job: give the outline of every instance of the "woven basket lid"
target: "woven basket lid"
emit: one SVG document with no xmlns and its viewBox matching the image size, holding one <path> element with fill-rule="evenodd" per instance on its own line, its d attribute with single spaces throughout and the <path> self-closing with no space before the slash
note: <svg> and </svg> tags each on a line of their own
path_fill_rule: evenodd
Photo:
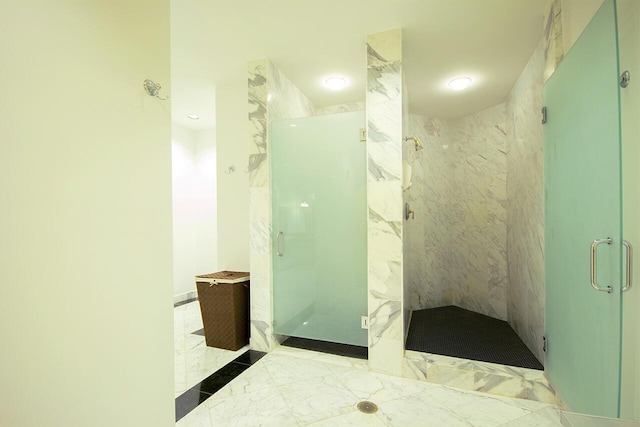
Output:
<svg viewBox="0 0 640 427">
<path fill-rule="evenodd" d="M 195 276 L 197 282 L 218 283 L 239 283 L 249 281 L 250 276 L 250 272 L 224 271 L 214 273 Z"/>
</svg>

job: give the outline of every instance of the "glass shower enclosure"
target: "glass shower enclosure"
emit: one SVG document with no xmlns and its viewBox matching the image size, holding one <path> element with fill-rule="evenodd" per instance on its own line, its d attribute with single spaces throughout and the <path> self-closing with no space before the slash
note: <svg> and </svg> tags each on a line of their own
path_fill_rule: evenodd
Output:
<svg viewBox="0 0 640 427">
<path fill-rule="evenodd" d="M 270 123 L 273 244 L 273 289 L 274 329 L 276 334 L 367 347 L 367 330 L 362 328 L 362 316 L 367 316 L 367 262 L 366 147 L 360 136 L 365 120 L 365 112 L 352 112 L 340 114 L 274 121 Z"/>
<path fill-rule="evenodd" d="M 622 299 L 630 274 L 624 275 L 623 264 L 624 246 L 622 224 L 620 99 L 615 0 L 606 0 L 546 84 L 544 91 L 544 101 L 548 114 L 544 128 L 545 148 L 545 322 L 547 346 L 545 358 L 546 374 L 572 409 L 587 414 L 618 418 L 620 411 L 620 372 Z"/>
</svg>

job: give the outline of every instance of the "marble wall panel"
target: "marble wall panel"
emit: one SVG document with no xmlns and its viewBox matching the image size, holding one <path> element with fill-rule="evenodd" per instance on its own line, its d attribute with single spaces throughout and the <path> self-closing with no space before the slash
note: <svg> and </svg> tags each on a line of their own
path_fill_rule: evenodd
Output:
<svg viewBox="0 0 640 427">
<path fill-rule="evenodd" d="M 545 64 L 543 72 L 545 82 L 551 76 L 563 58 L 565 52 L 563 40 L 562 15 L 562 0 L 551 0 L 548 4 L 543 25 L 544 31 L 543 39 L 544 47 L 544 60 Z"/>
<path fill-rule="evenodd" d="M 269 121 L 284 119 L 289 119 L 303 117 L 309 117 L 315 115 L 315 107 L 307 97 L 270 61 L 267 61 L 267 65 L 268 73 L 267 77 L 268 99 L 268 107 Z"/>
<path fill-rule="evenodd" d="M 406 224 L 406 238 L 409 243 L 408 269 L 410 288 L 410 309 L 415 310 L 450 305 L 455 305 L 503 320 L 507 318 L 507 292 L 506 173 L 506 108 L 504 103 L 455 121 L 448 121 L 415 115 L 410 116 L 409 133 L 420 140 L 424 148 L 407 156 L 412 167 L 412 185 L 405 196 L 417 216 Z"/>
<path fill-rule="evenodd" d="M 248 174 L 249 172 L 250 264 L 251 283 L 250 292 L 250 345 L 253 350 L 268 351 L 274 346 L 272 311 L 271 274 L 271 251 L 270 238 L 271 218 L 269 186 L 268 139 L 268 98 L 268 89 L 267 85 L 268 65 L 266 59 L 248 63 L 248 99 L 249 145 Z"/>
<path fill-rule="evenodd" d="M 403 299 L 402 303 L 403 311 L 403 322 L 404 328 L 403 332 L 404 342 L 406 342 L 412 313 L 409 307 L 411 288 L 408 259 L 410 255 L 410 243 L 407 237 L 407 229 L 408 221 L 403 214 Z M 408 91 L 403 74 L 402 79 L 402 132 L 403 138 L 401 142 L 402 146 L 402 162 L 403 168 L 402 185 L 403 207 L 408 201 L 407 185 L 405 175 L 407 171 L 407 165 L 413 154 L 410 144 L 405 143 L 407 138 L 409 129 L 409 102 Z"/>
<path fill-rule="evenodd" d="M 545 39 L 539 45 L 510 93 L 507 104 L 507 129 L 509 144 L 507 197 L 509 201 L 509 208 L 507 213 L 509 258 L 508 321 L 529 348 L 540 361 L 544 361 L 542 349 L 542 337 L 544 333 L 544 247 L 543 198 L 543 127 L 540 121 L 540 113 L 542 105 L 543 74 L 545 67 Z"/>
<path fill-rule="evenodd" d="M 453 291 L 445 263 L 448 258 L 446 243 L 450 220 L 450 203 L 452 191 L 450 170 L 448 123 L 443 120 L 409 114 L 407 135 L 418 139 L 424 148 L 416 151 L 411 142 L 404 142 L 405 161 L 411 169 L 411 186 L 404 192 L 405 198 L 415 212 L 415 218 L 405 222 L 405 237 L 408 247 L 407 268 L 409 297 L 408 302 L 410 311 L 453 304 Z"/>
<path fill-rule="evenodd" d="M 364 101 L 360 102 L 356 102 L 352 103 L 335 105 L 331 106 L 321 107 L 316 108 L 315 115 L 319 116 L 322 115 L 327 115 L 343 113 L 347 112 L 364 111 L 366 107 Z"/>
<path fill-rule="evenodd" d="M 267 137 L 268 139 L 267 126 L 267 60 L 260 60 L 248 63 L 248 93 L 249 149 L 248 169 L 249 177 L 249 187 L 265 187 L 268 185 Z"/>
<path fill-rule="evenodd" d="M 466 260 L 466 274 L 462 282 L 455 281 L 458 286 L 454 299 L 458 306 L 503 320 L 507 319 L 507 252 L 506 229 L 506 209 L 499 209 L 500 205 L 506 207 L 506 104 L 499 105 L 450 123 L 451 153 L 457 166 L 455 170 L 455 180 L 458 187 L 459 202 L 464 212 L 464 220 L 451 225 L 456 232 L 452 242 L 462 258 Z"/>
<path fill-rule="evenodd" d="M 367 36 L 367 93 L 366 97 L 368 176 L 367 183 L 368 213 L 368 295 L 369 325 L 369 366 L 371 370 L 396 375 L 401 373 L 404 344 L 403 287 L 403 278 L 402 173 L 402 106 L 402 50 L 400 29 Z"/>
<path fill-rule="evenodd" d="M 275 343 L 273 336 L 271 269 L 271 226 L 270 195 L 268 187 L 249 187 L 250 228 L 249 232 L 250 246 L 250 272 L 251 276 L 250 297 L 250 311 L 251 315 L 250 336 L 250 348 L 261 351 L 269 351 Z"/>
</svg>

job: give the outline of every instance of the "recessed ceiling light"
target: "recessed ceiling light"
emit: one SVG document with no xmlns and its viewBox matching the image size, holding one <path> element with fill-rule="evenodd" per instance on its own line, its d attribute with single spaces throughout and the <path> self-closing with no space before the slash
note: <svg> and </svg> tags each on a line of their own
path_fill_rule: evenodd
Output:
<svg viewBox="0 0 640 427">
<path fill-rule="evenodd" d="M 341 90 L 346 87 L 348 83 L 346 78 L 337 76 L 333 76 L 328 78 L 324 81 L 324 85 L 331 90 L 336 91 Z"/>
<path fill-rule="evenodd" d="M 188 116 L 187 114 L 187 118 L 191 119 L 192 120 L 198 120 L 200 117 L 197 115 L 193 114 L 189 114 Z"/>
<path fill-rule="evenodd" d="M 472 79 L 468 77 L 457 77 L 459 78 L 455 78 L 448 82 L 448 86 L 453 90 L 458 91 L 463 90 L 469 87 L 472 81 Z"/>
</svg>

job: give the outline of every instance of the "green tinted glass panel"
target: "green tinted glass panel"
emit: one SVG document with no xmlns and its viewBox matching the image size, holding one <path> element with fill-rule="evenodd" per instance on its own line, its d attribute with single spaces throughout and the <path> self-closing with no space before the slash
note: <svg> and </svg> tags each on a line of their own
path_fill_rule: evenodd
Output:
<svg viewBox="0 0 640 427">
<path fill-rule="evenodd" d="M 279 334 L 363 346 L 367 346 L 367 331 L 361 328 L 361 316 L 367 315 L 366 202 L 366 147 L 359 137 L 360 128 L 366 127 L 364 111 L 341 114 L 275 121 L 270 126 L 274 251 L 273 264 L 275 333 Z"/>
<path fill-rule="evenodd" d="M 621 186 L 618 69 L 615 2 L 606 0 L 602 6 L 545 86 L 544 103 L 548 112 L 548 120 L 544 126 L 545 184 L 545 325 L 548 347 L 545 359 L 545 369 L 550 380 L 574 411 L 596 415 L 616 417 L 619 411 L 621 323 L 621 234 Z M 600 292 L 592 288 L 590 274 L 590 245 L 594 239 L 613 238 L 613 245 L 599 245 L 597 252 L 597 282 L 602 286 L 612 285 L 613 293 Z"/>
</svg>

